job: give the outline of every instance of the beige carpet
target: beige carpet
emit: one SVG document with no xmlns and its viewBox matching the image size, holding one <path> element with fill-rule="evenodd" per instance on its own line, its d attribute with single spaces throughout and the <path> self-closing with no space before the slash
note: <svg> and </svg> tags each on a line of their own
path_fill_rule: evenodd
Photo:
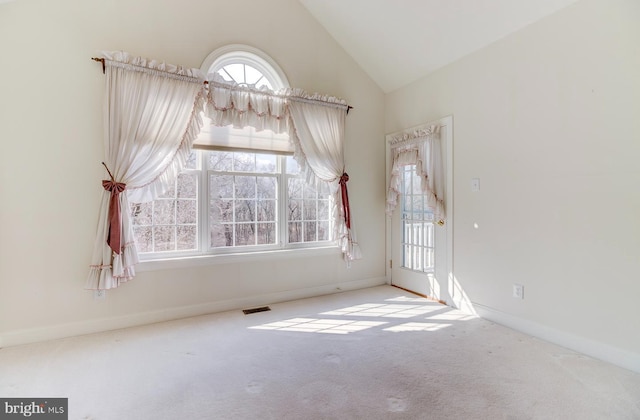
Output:
<svg viewBox="0 0 640 420">
<path fill-rule="evenodd" d="M 484 320 L 469 317 L 457 311 L 386 285 L 364 290 L 271 305 L 272 311 L 248 315 L 235 311 L 153 325 L 0 350 L 0 397 L 69 397 L 69 419 L 127 420 L 152 419 L 561 419 L 640 419 L 640 375 L 519 333 Z"/>
</svg>

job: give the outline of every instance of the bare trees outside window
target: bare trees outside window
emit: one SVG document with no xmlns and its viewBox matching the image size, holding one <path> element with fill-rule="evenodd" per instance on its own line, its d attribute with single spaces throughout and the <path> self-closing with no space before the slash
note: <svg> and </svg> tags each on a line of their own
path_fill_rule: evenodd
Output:
<svg viewBox="0 0 640 420">
<path fill-rule="evenodd" d="M 209 212 L 210 248 L 276 244 L 277 240 L 278 179 L 277 166 L 277 156 L 251 153 L 229 152 L 210 152 L 208 161 L 209 169 Z"/>
<path fill-rule="evenodd" d="M 161 197 L 152 202 L 132 204 L 131 209 L 136 240 L 142 256 L 159 257 L 163 255 L 196 255 L 238 249 L 259 251 L 323 243 L 330 244 L 333 239 L 333 227 L 332 216 L 333 202 L 327 186 L 321 182 L 310 186 L 301 176 L 299 167 L 291 156 L 233 151 L 193 151 L 186 170 L 179 175 L 174 185 Z"/>
<path fill-rule="evenodd" d="M 131 209 L 135 236 L 139 253 L 148 253 L 174 251 L 192 251 L 198 249 L 198 174 L 194 170 L 196 166 L 196 154 L 192 153 L 187 164 L 187 169 L 179 175 L 171 188 L 155 201 L 144 203 L 133 203 Z"/>
</svg>

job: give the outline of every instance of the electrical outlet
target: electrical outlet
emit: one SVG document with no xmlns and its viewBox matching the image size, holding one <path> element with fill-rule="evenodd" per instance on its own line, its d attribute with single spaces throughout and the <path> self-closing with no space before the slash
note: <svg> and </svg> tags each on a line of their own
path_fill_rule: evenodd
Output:
<svg viewBox="0 0 640 420">
<path fill-rule="evenodd" d="M 520 284 L 513 284 L 513 297 L 519 299 L 524 299 L 524 286 Z"/>
<path fill-rule="evenodd" d="M 106 290 L 94 290 L 94 300 L 104 300 L 106 297 Z"/>
</svg>

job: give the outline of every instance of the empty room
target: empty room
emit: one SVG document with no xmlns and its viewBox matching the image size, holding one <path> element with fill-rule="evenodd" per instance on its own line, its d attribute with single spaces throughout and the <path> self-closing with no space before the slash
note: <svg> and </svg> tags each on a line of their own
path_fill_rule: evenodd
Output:
<svg viewBox="0 0 640 420">
<path fill-rule="evenodd" d="M 639 419 L 640 415 L 640 165 L 640 0 L 0 0 L 0 370 L 0 418 L 110 419 Z"/>
</svg>

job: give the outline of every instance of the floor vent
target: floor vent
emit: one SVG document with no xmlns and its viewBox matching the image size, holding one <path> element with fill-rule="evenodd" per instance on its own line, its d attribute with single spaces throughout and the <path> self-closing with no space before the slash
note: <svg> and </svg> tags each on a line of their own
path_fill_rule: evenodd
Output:
<svg viewBox="0 0 640 420">
<path fill-rule="evenodd" d="M 243 312 L 246 315 L 261 312 L 268 311 L 272 310 L 267 306 L 262 306 L 264 307 L 260 307 L 248 309 L 244 309 Z"/>
</svg>

